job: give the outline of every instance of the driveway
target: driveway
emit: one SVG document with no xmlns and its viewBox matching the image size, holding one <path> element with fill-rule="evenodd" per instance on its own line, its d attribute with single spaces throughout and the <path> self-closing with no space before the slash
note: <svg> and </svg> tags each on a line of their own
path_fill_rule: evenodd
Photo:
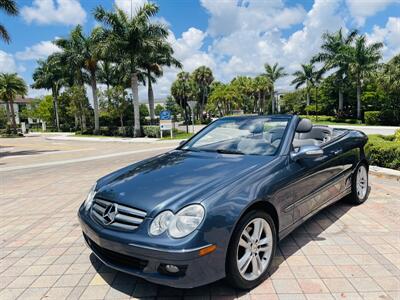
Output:
<svg viewBox="0 0 400 300">
<path fill-rule="evenodd" d="M 155 285 L 125 274 L 109 269 L 96 259 L 84 245 L 76 214 L 90 187 L 96 179 L 114 170 L 133 162 L 165 151 L 174 144 L 147 144 L 99 143 L 66 141 L 60 142 L 48 141 L 41 137 L 19 139 L 1 139 L 0 170 L 0 299 L 134 299 L 138 298 L 195 299 L 221 298 L 226 299 L 400 299 L 400 184 L 396 181 L 372 177 L 371 182 L 372 191 L 369 200 L 363 205 L 356 207 L 340 202 L 324 210 L 309 221 L 280 243 L 270 278 L 254 290 L 244 292 L 232 289 L 222 281 L 206 286 L 189 290 L 174 289 Z"/>
</svg>

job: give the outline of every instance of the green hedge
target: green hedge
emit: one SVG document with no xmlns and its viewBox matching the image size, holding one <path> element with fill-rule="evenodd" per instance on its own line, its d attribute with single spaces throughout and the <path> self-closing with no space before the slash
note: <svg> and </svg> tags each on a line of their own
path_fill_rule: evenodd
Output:
<svg viewBox="0 0 400 300">
<path fill-rule="evenodd" d="M 146 136 L 150 138 L 159 138 L 160 136 L 160 127 L 158 126 L 154 126 L 150 125 L 148 126 L 144 126 L 142 127 L 144 136 Z"/>
<path fill-rule="evenodd" d="M 364 114 L 365 124 L 370 125 L 377 125 L 381 123 L 380 118 L 381 112 L 379 111 L 366 111 Z"/>
<path fill-rule="evenodd" d="M 384 136 L 382 135 L 369 135 L 369 139 L 365 149 L 366 149 L 366 154 L 369 159 L 371 165 L 376 165 L 378 166 L 400 170 L 400 139 L 396 141 L 395 135 Z M 399 130 L 396 135 L 400 135 Z"/>
</svg>

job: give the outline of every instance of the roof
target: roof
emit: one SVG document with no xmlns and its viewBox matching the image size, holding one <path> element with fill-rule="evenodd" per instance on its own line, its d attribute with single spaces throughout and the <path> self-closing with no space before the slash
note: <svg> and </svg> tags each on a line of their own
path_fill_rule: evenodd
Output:
<svg viewBox="0 0 400 300">
<path fill-rule="evenodd" d="M 18 97 L 14 100 L 14 103 L 21 104 L 27 104 L 31 103 L 36 99 L 32 98 L 24 98 L 20 96 L 16 96 Z M 0 99 L 0 103 L 3 103 L 4 101 Z"/>
</svg>

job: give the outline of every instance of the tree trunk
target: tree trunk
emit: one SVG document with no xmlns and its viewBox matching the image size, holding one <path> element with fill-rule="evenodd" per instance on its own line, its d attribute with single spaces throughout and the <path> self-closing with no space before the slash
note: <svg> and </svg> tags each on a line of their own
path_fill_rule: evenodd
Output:
<svg viewBox="0 0 400 300">
<path fill-rule="evenodd" d="M 271 100 L 272 110 L 272 114 L 276 113 L 275 112 L 275 104 L 274 93 L 274 89 L 272 89 L 271 94 Z"/>
<path fill-rule="evenodd" d="M 99 131 L 99 108 L 97 94 L 97 88 L 96 77 L 94 72 L 91 72 L 91 84 L 93 100 L 94 115 L 94 119 L 95 125 L 94 132 L 96 135 Z"/>
<path fill-rule="evenodd" d="M 343 111 L 343 92 L 340 86 L 339 89 L 339 94 L 338 92 L 339 98 L 339 105 L 338 109 L 339 111 L 339 115 L 341 115 Z"/>
<path fill-rule="evenodd" d="M 81 125 L 81 131 L 84 132 L 87 130 L 86 125 L 86 121 L 85 110 L 81 101 L 78 105 L 79 105 L 79 110 Z"/>
<path fill-rule="evenodd" d="M 315 88 L 315 118 L 317 122 L 318 120 L 318 91 L 316 86 Z"/>
<path fill-rule="evenodd" d="M 79 119 L 77 113 L 75 113 L 74 116 L 74 124 L 75 130 L 77 130 L 79 125 Z"/>
<path fill-rule="evenodd" d="M 59 114 L 58 111 L 58 97 L 57 92 L 53 92 L 53 101 L 55 117 L 56 125 L 58 133 L 60 130 Z"/>
<path fill-rule="evenodd" d="M 357 119 L 361 120 L 361 83 L 359 79 L 357 82 Z"/>
<path fill-rule="evenodd" d="M 124 126 L 123 119 L 123 115 L 121 113 L 120 118 L 120 124 L 123 129 Z"/>
<path fill-rule="evenodd" d="M 9 104 L 10 104 L 11 116 L 11 122 L 13 130 L 12 130 L 15 135 L 17 132 L 17 127 L 15 118 L 14 105 L 13 101 L 14 100 L 10 99 Z"/>
<path fill-rule="evenodd" d="M 202 100 L 199 106 L 199 111 L 201 123 L 202 122 L 204 121 L 203 114 L 205 103 L 205 99 L 206 93 L 205 91 L 206 89 L 203 85 L 202 90 Z"/>
<path fill-rule="evenodd" d="M 186 132 L 187 133 L 189 132 L 188 125 L 188 118 L 187 105 L 187 101 L 185 101 L 184 109 L 185 115 Z"/>
<path fill-rule="evenodd" d="M 258 112 L 260 115 L 262 111 L 261 100 L 261 93 L 259 90 L 258 95 L 258 102 L 257 100 L 258 104 Z"/>
<path fill-rule="evenodd" d="M 262 100 L 261 111 L 263 115 L 265 111 L 265 96 L 266 96 L 264 92 L 262 95 Z"/>
<path fill-rule="evenodd" d="M 151 124 L 154 124 L 155 117 L 154 100 L 154 94 L 151 81 L 151 75 L 149 71 L 148 71 L 147 75 L 148 79 L 148 99 L 150 118 L 151 120 Z"/>
<path fill-rule="evenodd" d="M 139 101 L 138 86 L 138 78 L 137 73 L 133 72 L 132 74 L 131 72 L 131 80 L 132 98 L 132 102 L 134 110 L 134 128 L 133 133 L 134 137 L 140 137 L 141 135 L 140 120 Z"/>
<path fill-rule="evenodd" d="M 11 124 L 11 116 L 10 111 L 9 102 L 4 100 L 6 109 L 7 121 L 7 123 Z"/>
</svg>

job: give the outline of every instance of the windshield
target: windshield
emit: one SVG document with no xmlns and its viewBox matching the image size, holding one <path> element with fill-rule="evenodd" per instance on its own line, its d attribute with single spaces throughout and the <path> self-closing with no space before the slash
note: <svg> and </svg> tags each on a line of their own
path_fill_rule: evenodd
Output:
<svg viewBox="0 0 400 300">
<path fill-rule="evenodd" d="M 275 155 L 283 139 L 284 133 L 288 123 L 288 119 L 273 119 L 266 117 L 260 117 L 256 118 L 241 118 L 221 119 L 214 122 L 196 136 L 180 149 L 182 150 L 201 151 L 207 151 L 231 154 L 260 155 Z"/>
</svg>

